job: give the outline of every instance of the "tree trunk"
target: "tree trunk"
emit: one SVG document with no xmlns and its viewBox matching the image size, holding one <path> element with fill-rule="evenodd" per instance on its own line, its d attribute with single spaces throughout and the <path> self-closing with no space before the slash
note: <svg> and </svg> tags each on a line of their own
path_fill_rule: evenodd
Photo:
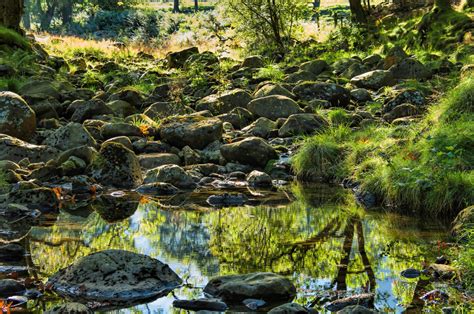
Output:
<svg viewBox="0 0 474 314">
<path fill-rule="evenodd" d="M 67 25 L 71 24 L 72 20 L 73 7 L 73 3 L 72 0 L 65 0 L 63 4 L 62 3 L 61 12 L 62 23 L 63 25 Z"/>
<path fill-rule="evenodd" d="M 194 0 L 194 4 L 195 10 L 197 13 L 199 9 L 199 1 L 198 0 Z"/>
<path fill-rule="evenodd" d="M 44 12 L 43 13 L 40 18 L 40 29 L 44 31 L 49 29 L 56 10 L 56 2 L 52 2 L 47 4 L 47 10 Z"/>
<path fill-rule="evenodd" d="M 23 10 L 23 0 L 0 0 L 0 25 L 5 27 L 16 31 L 20 33 L 22 32 L 20 26 Z"/>
<path fill-rule="evenodd" d="M 349 0 L 350 8 L 353 20 L 358 23 L 367 23 L 367 17 L 360 0 Z"/>
<path fill-rule="evenodd" d="M 30 0 L 24 0 L 23 19 L 23 24 L 24 28 L 28 30 L 31 29 L 31 5 Z"/>
<path fill-rule="evenodd" d="M 176 13 L 180 12 L 179 4 L 179 0 L 174 0 L 173 12 Z"/>
</svg>

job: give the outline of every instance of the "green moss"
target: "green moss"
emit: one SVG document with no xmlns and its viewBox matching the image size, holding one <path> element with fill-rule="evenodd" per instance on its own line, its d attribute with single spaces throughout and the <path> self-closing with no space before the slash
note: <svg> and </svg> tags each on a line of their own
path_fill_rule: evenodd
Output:
<svg viewBox="0 0 474 314">
<path fill-rule="evenodd" d="M 10 29 L 0 26 L 0 44 L 5 44 L 9 46 L 14 46 L 25 49 L 29 50 L 31 47 L 27 39 L 18 33 Z"/>
</svg>

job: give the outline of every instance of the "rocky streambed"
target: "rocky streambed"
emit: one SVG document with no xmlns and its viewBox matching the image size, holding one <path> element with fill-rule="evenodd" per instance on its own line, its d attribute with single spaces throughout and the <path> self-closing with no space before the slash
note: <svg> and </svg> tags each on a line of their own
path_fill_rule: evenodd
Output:
<svg viewBox="0 0 474 314">
<path fill-rule="evenodd" d="M 15 307 L 55 313 L 73 313 L 134 307 L 136 311 L 154 310 L 172 312 L 174 308 L 241 311 L 272 311 L 276 313 L 306 313 L 312 311 L 359 311 L 352 306 L 399 312 L 407 308 L 420 308 L 419 299 L 452 307 L 462 302 L 455 293 L 440 291 L 428 296 L 418 295 L 434 284 L 457 281 L 455 271 L 442 261 L 429 266 L 444 249 L 440 244 L 443 225 L 379 213 L 368 213 L 356 204 L 349 192 L 324 186 L 300 187 L 291 170 L 290 160 L 300 137 L 327 129 L 331 122 L 315 111 L 336 108 L 344 109 L 350 126 L 356 129 L 371 124 L 411 124 L 425 108 L 427 97 L 420 90 L 397 87 L 397 83 L 407 79 L 425 80 L 433 74 L 425 66 L 396 47 L 385 56 L 374 55 L 365 59 L 351 58 L 329 64 L 322 60 L 315 60 L 285 69 L 285 80 L 278 85 L 253 76 L 265 65 L 260 57 L 250 57 L 227 71 L 228 88 L 211 84 L 197 87 L 175 73 L 198 63 L 203 64 L 209 75 L 219 70 L 212 68 L 221 61 L 213 54 L 190 49 L 170 54 L 165 61 L 146 57 L 147 62 L 168 69 L 153 85 L 153 92 L 146 94 L 125 86 L 119 78 L 120 65 L 87 57 L 68 60 L 78 69 L 64 77 L 59 74 L 69 68 L 65 59 L 49 56 L 36 46 L 40 76 L 32 75 L 14 92 L 0 92 L 0 240 L 0 293 L 5 309 Z M 110 75 L 109 84 L 89 89 L 80 84 L 92 65 L 92 71 Z M 384 103 L 378 112 L 372 113 L 364 106 L 374 99 Z M 146 77 L 150 72 L 138 62 L 138 77 Z M 394 87 L 390 96 L 383 88 Z M 439 63 L 446 67 L 456 67 L 450 63 Z"/>
</svg>

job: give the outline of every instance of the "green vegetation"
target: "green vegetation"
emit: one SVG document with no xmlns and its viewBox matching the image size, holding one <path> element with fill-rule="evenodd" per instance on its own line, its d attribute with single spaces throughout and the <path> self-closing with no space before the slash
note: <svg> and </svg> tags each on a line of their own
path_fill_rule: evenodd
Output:
<svg viewBox="0 0 474 314">
<path fill-rule="evenodd" d="M 293 167 L 298 176 L 310 180 L 320 179 L 340 181 L 345 178 L 350 178 L 359 183 L 362 189 L 373 194 L 381 204 L 393 206 L 404 212 L 414 211 L 419 213 L 426 212 L 436 215 L 454 215 L 461 209 L 474 202 L 474 129 L 472 122 L 474 115 L 474 80 L 471 76 L 463 81 L 443 98 L 438 105 L 432 107 L 429 114 L 420 123 L 407 126 L 373 126 L 354 131 L 343 125 L 305 140 L 302 148 L 293 159 Z M 332 112 L 333 117 L 341 114 Z"/>
<path fill-rule="evenodd" d="M 12 30 L 6 28 L 0 25 L 0 45 L 4 44 L 8 46 L 15 46 L 24 49 L 31 49 L 30 44 L 27 39 L 26 39 L 18 33 Z"/>
</svg>

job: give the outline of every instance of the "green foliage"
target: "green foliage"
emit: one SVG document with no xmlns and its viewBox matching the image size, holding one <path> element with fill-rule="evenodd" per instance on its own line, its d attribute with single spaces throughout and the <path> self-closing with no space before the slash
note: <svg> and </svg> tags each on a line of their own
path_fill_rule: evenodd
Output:
<svg viewBox="0 0 474 314">
<path fill-rule="evenodd" d="M 247 44 L 249 50 L 265 51 L 270 54 L 282 53 L 286 53 L 299 29 L 300 31 L 298 22 L 308 14 L 308 3 L 304 0 L 277 0 L 273 1 L 259 0 L 227 0 L 222 3 L 230 17 L 233 25 L 237 28 L 237 33 L 242 41 Z"/>
<path fill-rule="evenodd" d="M 15 46 L 24 49 L 30 49 L 31 47 L 28 41 L 28 40 L 18 33 L 10 29 L 0 26 L 0 45 L 4 44 L 8 46 Z"/>
<path fill-rule="evenodd" d="M 468 78 L 447 94 L 438 105 L 433 106 L 429 115 L 420 123 L 411 127 L 401 126 L 372 127 L 354 132 L 339 132 L 345 128 L 343 126 L 305 140 L 301 149 L 293 159 L 293 166 L 297 175 L 311 174 L 313 179 L 341 179 L 348 176 L 360 183 L 363 190 L 371 192 L 382 204 L 394 206 L 402 211 L 428 212 L 434 215 L 451 215 L 474 202 L 474 137 L 473 112 L 474 100 L 473 96 L 474 82 L 473 78 Z M 328 113 L 330 121 L 337 120 L 341 113 L 336 110 Z"/>
<path fill-rule="evenodd" d="M 350 116 L 344 109 L 339 108 L 329 111 L 327 114 L 328 118 L 332 125 L 349 125 L 351 121 L 351 117 Z"/>
<path fill-rule="evenodd" d="M 269 80 L 275 82 L 279 82 L 283 80 L 285 76 L 285 74 L 279 66 L 274 64 L 272 64 L 262 68 L 261 67 L 257 73 L 256 72 L 255 78 Z"/>
</svg>

